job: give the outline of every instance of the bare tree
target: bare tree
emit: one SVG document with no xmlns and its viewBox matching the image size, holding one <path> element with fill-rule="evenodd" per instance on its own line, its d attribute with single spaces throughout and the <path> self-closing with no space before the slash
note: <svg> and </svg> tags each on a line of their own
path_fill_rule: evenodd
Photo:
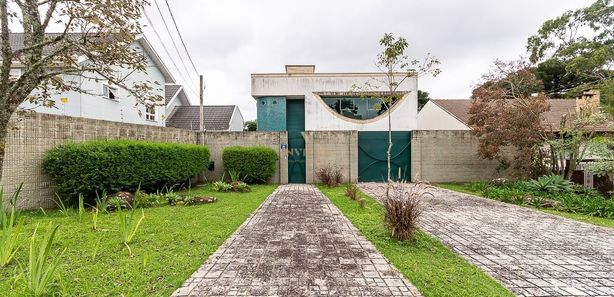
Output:
<svg viewBox="0 0 614 297">
<path fill-rule="evenodd" d="M 153 87 L 149 81 L 128 83 L 126 75 L 122 76 L 117 69 L 128 69 L 130 73 L 146 71 L 147 61 L 142 51 L 131 45 L 142 32 L 140 21 L 142 7 L 147 4 L 146 0 L 0 0 L 0 57 L 2 61 L 0 68 L 0 179 L 4 159 L 7 130 L 11 116 L 23 102 L 29 101 L 38 105 L 53 106 L 55 102 L 50 98 L 53 93 L 72 91 L 90 93 L 69 77 L 75 77 L 105 81 L 118 86 L 128 91 L 142 104 L 153 105 L 164 100 L 161 96 L 152 94 Z M 10 71 L 14 67 L 21 68 L 20 77 L 12 77 Z"/>
<path fill-rule="evenodd" d="M 385 76 L 383 79 L 373 78 L 374 83 L 368 82 L 360 86 L 354 85 L 351 89 L 355 92 L 360 92 L 360 96 L 364 98 L 377 98 L 381 106 L 387 111 L 388 129 L 387 170 L 387 183 L 392 182 L 391 169 L 392 133 L 392 122 L 390 109 L 403 94 L 397 90 L 408 78 L 429 75 L 436 76 L 442 72 L 437 67 L 441 62 L 429 53 L 421 60 L 411 60 L 406 52 L 409 45 L 405 38 L 401 37 L 394 37 L 391 33 L 387 33 L 378 41 L 383 50 L 378 55 L 375 63 L 380 72 Z M 381 86 L 386 89 L 380 91 Z"/>
</svg>

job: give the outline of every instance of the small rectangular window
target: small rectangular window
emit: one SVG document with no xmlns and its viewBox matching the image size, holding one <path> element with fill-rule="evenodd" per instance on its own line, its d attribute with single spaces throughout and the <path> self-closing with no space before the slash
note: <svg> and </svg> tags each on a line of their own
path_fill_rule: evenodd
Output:
<svg viewBox="0 0 614 297">
<path fill-rule="evenodd" d="M 152 121 L 156 121 L 155 120 L 156 109 L 155 106 L 147 106 L 145 116 L 146 120 Z"/>
<path fill-rule="evenodd" d="M 119 90 L 116 86 L 112 86 L 108 84 L 103 84 L 102 89 L 102 96 L 105 98 L 113 100 L 119 100 Z"/>
<path fill-rule="evenodd" d="M 22 73 L 21 74 L 21 69 L 15 68 L 11 69 L 10 70 L 9 75 L 9 79 L 10 81 L 14 81 L 18 80 Z"/>
</svg>

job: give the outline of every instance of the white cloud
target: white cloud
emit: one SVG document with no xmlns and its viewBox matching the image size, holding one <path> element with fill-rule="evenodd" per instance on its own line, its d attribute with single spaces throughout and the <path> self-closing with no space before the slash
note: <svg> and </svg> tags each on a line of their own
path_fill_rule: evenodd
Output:
<svg viewBox="0 0 614 297">
<path fill-rule="evenodd" d="M 495 58 L 512 59 L 525 52 L 526 39 L 546 20 L 555 17 L 568 10 L 591 5 L 591 0 L 527 0 L 505 1 L 473 0 L 468 1 L 344 0 L 277 1 L 231 0 L 220 1 L 208 0 L 169 0 L 181 31 L 197 67 L 205 76 L 207 87 L 205 94 L 205 104 L 239 104 L 245 119 L 256 118 L 256 105 L 250 94 L 250 73 L 282 72 L 285 64 L 316 64 L 316 72 L 375 71 L 373 62 L 378 50 L 378 40 L 386 31 L 407 38 L 410 43 L 410 56 L 421 57 L 430 51 L 441 60 L 443 73 L 436 78 L 422 78 L 419 83 L 421 89 L 429 92 L 433 98 L 467 98 L 472 88 Z M 180 64 L 154 5 L 147 10 L 177 63 Z M 159 42 L 148 28 L 145 33 L 159 49 Z M 197 87 L 198 77 L 191 73 L 193 89 Z M 167 13 L 163 1 L 159 0 L 163 13 Z M 161 47 L 157 52 L 168 60 Z M 198 103 L 198 97 L 192 96 L 193 103 Z"/>
</svg>

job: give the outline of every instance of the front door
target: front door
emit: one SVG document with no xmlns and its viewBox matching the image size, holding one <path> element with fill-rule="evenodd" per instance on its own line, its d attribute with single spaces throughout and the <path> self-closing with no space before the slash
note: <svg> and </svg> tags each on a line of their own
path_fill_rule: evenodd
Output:
<svg viewBox="0 0 614 297">
<path fill-rule="evenodd" d="M 305 115 L 304 100 L 297 100 L 291 99 L 287 101 L 287 107 L 286 120 L 288 135 L 288 183 L 306 183 L 305 150 L 305 141 L 304 137 L 305 123 Z"/>
</svg>

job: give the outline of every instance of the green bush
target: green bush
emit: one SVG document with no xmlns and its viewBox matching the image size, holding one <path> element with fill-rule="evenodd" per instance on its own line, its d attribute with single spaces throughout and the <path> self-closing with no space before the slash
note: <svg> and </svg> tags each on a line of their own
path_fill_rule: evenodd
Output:
<svg viewBox="0 0 614 297">
<path fill-rule="evenodd" d="M 245 176 L 244 181 L 248 183 L 266 183 L 272 177 L 276 170 L 277 153 L 273 149 L 265 147 L 241 147 L 236 146 L 225 148 L 223 152 L 223 161 L 226 172 L 232 172 L 241 176 Z"/>
<path fill-rule="evenodd" d="M 102 193 L 114 193 L 118 191 L 127 191 L 134 192 L 140 185 L 140 189 L 147 192 L 155 192 L 164 187 L 186 182 L 190 178 L 205 170 L 209 163 L 210 154 L 208 148 L 199 145 L 147 142 L 139 141 L 115 140 L 105 141 L 104 140 L 78 143 L 65 143 L 50 150 L 44 155 L 42 168 L 55 181 L 58 193 L 65 201 L 74 204 L 80 193 L 86 197 L 86 203 L 93 205 L 95 195 Z"/>
<path fill-rule="evenodd" d="M 528 189 L 533 191 L 552 192 L 570 192 L 574 191 L 573 183 L 563 177 L 559 175 L 552 174 L 550 175 L 545 175 L 533 180 L 526 182 Z"/>
<path fill-rule="evenodd" d="M 599 217 L 614 219 L 614 199 L 605 197 L 593 190 L 580 185 L 575 185 L 561 178 L 556 178 L 549 176 L 545 176 L 539 179 L 527 182 L 521 181 L 510 182 L 503 185 L 486 185 L 481 182 L 477 182 L 465 184 L 466 189 L 475 190 L 485 197 L 508 203 L 536 205 L 542 205 L 541 201 L 547 199 L 559 202 L 553 207 L 560 211 L 582 214 Z M 523 198 L 531 196 L 533 201 L 527 201 Z"/>
</svg>

